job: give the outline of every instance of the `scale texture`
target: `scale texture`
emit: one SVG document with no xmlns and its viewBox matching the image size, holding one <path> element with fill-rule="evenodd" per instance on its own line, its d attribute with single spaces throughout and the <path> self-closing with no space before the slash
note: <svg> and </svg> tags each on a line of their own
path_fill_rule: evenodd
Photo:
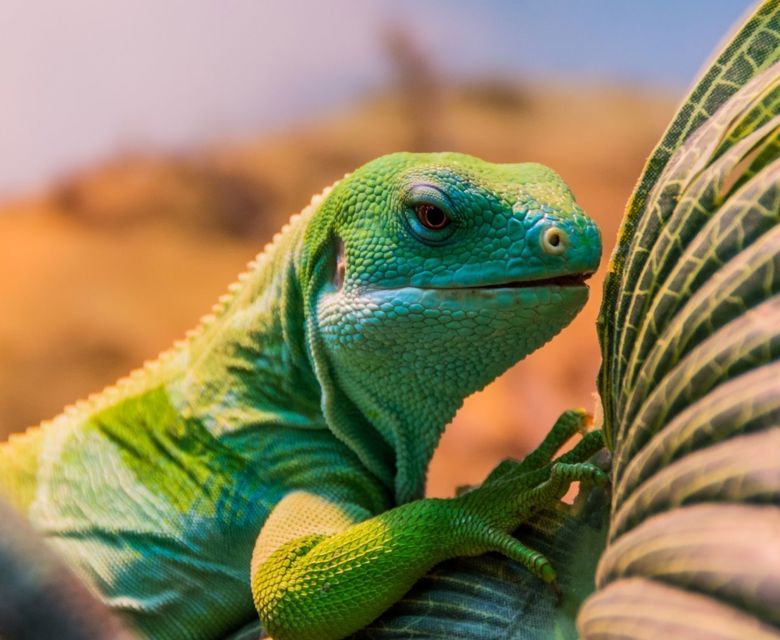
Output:
<svg viewBox="0 0 780 640">
<path fill-rule="evenodd" d="M 444 428 L 466 397 L 554 336 L 576 315 L 588 296 L 583 278 L 597 268 L 601 251 L 599 232 L 554 171 L 537 164 L 497 165 L 459 154 L 393 154 L 367 164 L 318 197 L 276 237 L 213 311 L 182 343 L 118 384 L 0 447 L 0 489 L 97 595 L 143 637 L 218 639 L 254 618 L 256 605 L 265 628 L 277 638 L 341 638 L 369 623 L 400 598 L 434 565 L 448 558 L 500 551 L 546 582 L 554 582 L 557 571 L 545 556 L 524 546 L 509 533 L 539 509 L 555 504 L 573 481 L 604 482 L 604 473 L 586 461 L 602 444 L 598 433 L 583 440 L 574 453 L 553 461 L 558 447 L 589 424 L 584 412 L 566 413 L 540 451 L 523 463 L 504 464 L 481 488 L 449 500 L 422 499 L 426 468 Z"/>
</svg>

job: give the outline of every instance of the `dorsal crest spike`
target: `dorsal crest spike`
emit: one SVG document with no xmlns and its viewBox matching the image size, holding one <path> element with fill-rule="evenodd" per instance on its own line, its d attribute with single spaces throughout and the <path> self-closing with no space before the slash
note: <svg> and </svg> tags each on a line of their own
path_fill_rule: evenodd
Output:
<svg viewBox="0 0 780 640">
<path fill-rule="evenodd" d="M 229 285 L 226 293 L 219 297 L 210 312 L 203 316 L 194 328 L 186 332 L 185 337 L 175 341 L 170 348 L 160 353 L 156 359 L 146 361 L 142 367 L 133 371 L 102 390 L 64 408 L 59 416 L 42 422 L 27 429 L 38 429 L 57 428 L 63 420 L 75 418 L 111 405 L 131 393 L 137 388 L 141 391 L 149 375 L 161 371 L 166 363 L 179 354 L 208 327 L 214 324 L 252 276 L 268 259 L 269 254 L 275 249 L 274 244 L 282 238 L 284 233 L 288 231 L 313 211 L 332 190 L 336 182 L 312 198 L 312 202 L 290 217 L 283 228 L 247 265 L 246 270 L 237 275 L 237 280 Z M 19 436 L 11 434 L 11 439 Z"/>
</svg>

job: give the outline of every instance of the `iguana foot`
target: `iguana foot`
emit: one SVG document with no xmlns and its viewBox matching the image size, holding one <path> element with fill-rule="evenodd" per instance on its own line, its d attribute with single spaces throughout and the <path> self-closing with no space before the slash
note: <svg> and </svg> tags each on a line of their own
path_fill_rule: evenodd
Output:
<svg viewBox="0 0 780 640">
<path fill-rule="evenodd" d="M 556 571 L 543 554 L 527 547 L 510 534 L 540 508 L 558 501 L 564 496 L 573 482 L 604 486 L 608 481 L 608 476 L 602 469 L 587 461 L 604 446 L 600 431 L 587 432 L 574 448 L 554 459 L 559 448 L 576 434 L 586 431 L 591 423 L 590 415 L 581 410 L 566 411 L 557 422 L 539 447 L 522 461 L 505 460 L 490 474 L 483 485 L 452 500 L 464 510 L 464 520 L 470 528 L 471 544 L 477 549 L 497 551 L 521 564 L 546 583 L 556 585 Z"/>
<path fill-rule="evenodd" d="M 521 475 L 513 473 L 490 485 L 481 487 L 456 499 L 462 501 L 465 511 L 475 519 L 476 530 L 472 534 L 478 546 L 492 551 L 496 551 L 518 562 L 548 584 L 556 580 L 556 571 L 543 554 L 527 547 L 509 533 L 515 529 L 540 508 L 558 501 L 568 490 L 572 482 L 577 481 L 594 485 L 605 485 L 608 479 L 607 474 L 595 465 L 587 462 L 570 462 L 559 459 L 543 468 L 527 472 Z M 579 452 L 576 448 L 567 455 L 570 460 L 575 459 L 593 448 L 590 440 L 581 446 Z"/>
<path fill-rule="evenodd" d="M 550 431 L 539 446 L 522 460 L 510 459 L 505 459 L 494 468 L 481 485 L 461 485 L 455 488 L 455 495 L 459 496 L 504 477 L 508 473 L 522 473 L 526 471 L 539 468 L 550 462 L 561 447 L 579 432 L 589 439 L 589 444 L 595 446 L 593 453 L 602 447 L 600 432 L 587 432 L 593 423 L 592 415 L 583 409 L 566 410 L 554 424 Z M 593 454 L 587 454 L 582 458 L 583 462 Z"/>
<path fill-rule="evenodd" d="M 581 446 L 587 440 L 587 447 L 590 453 L 580 450 L 581 457 L 580 461 L 586 460 L 594 453 L 603 447 L 600 431 L 588 432 L 593 423 L 592 415 L 583 409 L 566 410 L 558 419 L 540 445 L 522 460 L 507 459 L 498 464 L 484 481 L 483 486 L 502 478 L 508 473 L 522 473 L 539 468 L 551 462 L 558 450 L 575 435 L 579 433 L 583 434 L 583 441 L 578 444 L 575 450 Z"/>
</svg>

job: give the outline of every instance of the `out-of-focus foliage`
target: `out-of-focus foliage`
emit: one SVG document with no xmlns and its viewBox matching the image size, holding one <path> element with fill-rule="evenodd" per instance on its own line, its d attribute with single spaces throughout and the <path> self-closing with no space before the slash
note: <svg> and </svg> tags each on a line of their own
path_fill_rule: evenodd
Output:
<svg viewBox="0 0 780 640">
<path fill-rule="evenodd" d="M 61 640 L 132 640 L 135 636 L 124 629 L 121 623 L 62 562 L 47 546 L 22 516 L 0 498 L 0 637 L 10 640 L 17 638 L 57 638 Z"/>
</svg>

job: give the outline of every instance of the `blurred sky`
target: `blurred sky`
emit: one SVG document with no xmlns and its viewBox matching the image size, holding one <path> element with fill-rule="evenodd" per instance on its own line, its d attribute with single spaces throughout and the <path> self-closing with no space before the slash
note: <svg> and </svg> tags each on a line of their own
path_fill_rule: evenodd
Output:
<svg viewBox="0 0 780 640">
<path fill-rule="evenodd" d="M 0 0 L 0 197 L 25 192 L 78 167 L 128 151 L 183 148 L 216 140 L 263 132 L 341 105 L 387 84 L 391 73 L 380 42 L 383 25 L 401 24 L 429 56 L 435 68 L 451 77 L 503 75 L 552 80 L 602 81 L 664 88 L 681 94 L 718 42 L 751 4 L 748 0 L 503 0 L 472 2 L 452 0 L 347 0 L 286 2 L 279 0 L 52 0 Z"/>
</svg>

